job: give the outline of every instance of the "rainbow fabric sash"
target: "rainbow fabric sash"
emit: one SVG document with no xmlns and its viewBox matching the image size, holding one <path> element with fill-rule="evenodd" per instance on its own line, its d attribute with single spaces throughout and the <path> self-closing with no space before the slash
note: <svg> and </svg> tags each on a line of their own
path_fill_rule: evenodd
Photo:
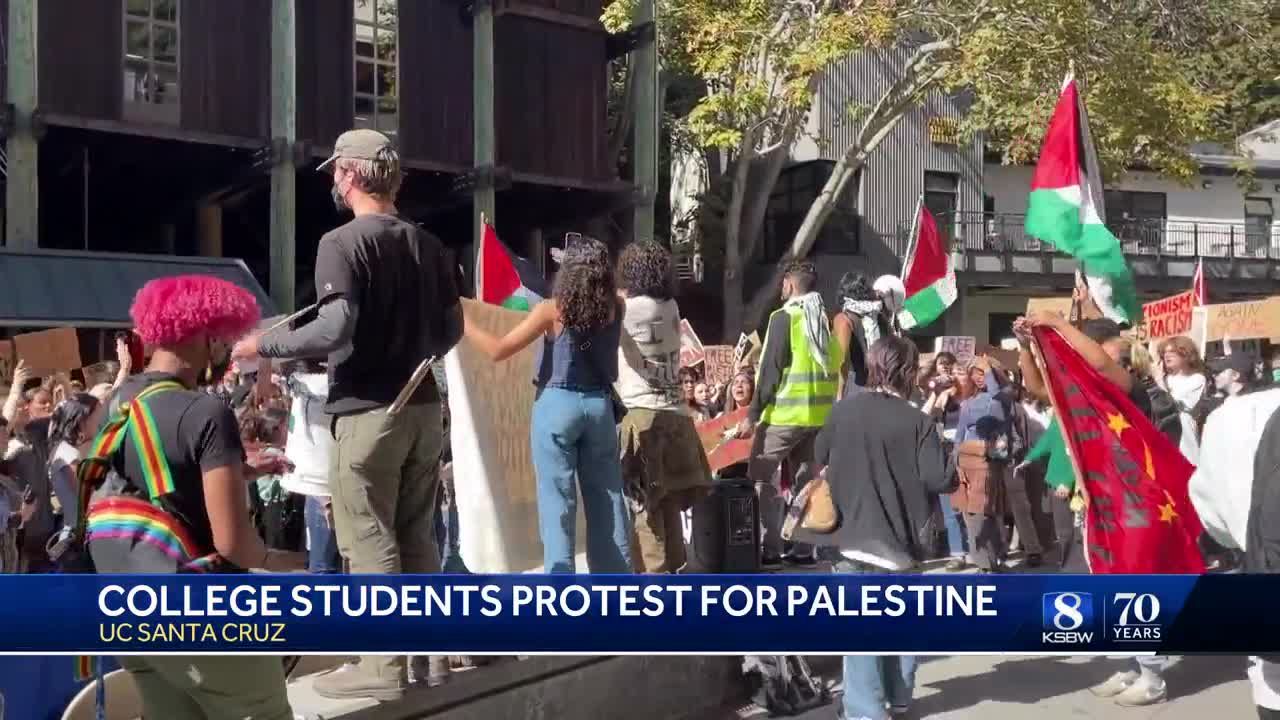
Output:
<svg viewBox="0 0 1280 720">
<path fill-rule="evenodd" d="M 82 460 L 77 471 L 79 514 L 73 537 L 75 544 L 82 548 L 91 540 L 118 540 L 151 547 L 173 560 L 182 572 L 207 572 L 222 561 L 216 553 L 202 555 L 185 527 L 160 505 L 160 499 L 175 490 L 173 477 L 162 447 L 158 427 L 148 403 L 148 399 L 165 392 L 185 390 L 178 382 L 164 381 L 147 387 L 128 403 L 121 406 L 95 438 L 89 457 Z M 91 505 L 92 495 L 103 483 L 112 469 L 112 459 L 121 448 L 126 436 L 131 438 L 140 462 L 147 498 L 121 495 L 104 498 Z M 82 656 L 76 658 L 76 679 L 86 682 L 93 677 L 92 657 Z"/>
</svg>

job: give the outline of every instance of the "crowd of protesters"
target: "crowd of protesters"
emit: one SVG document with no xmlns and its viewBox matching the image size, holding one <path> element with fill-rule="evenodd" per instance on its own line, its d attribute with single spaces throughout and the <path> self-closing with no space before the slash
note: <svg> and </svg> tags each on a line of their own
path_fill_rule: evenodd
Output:
<svg viewBox="0 0 1280 720">
<path fill-rule="evenodd" d="M 183 422 L 195 415 L 199 438 L 165 434 L 163 450 L 180 481 L 174 498 L 149 498 L 202 538 L 187 566 L 211 556 L 228 567 L 336 573 L 462 572 L 453 482 L 448 440 L 447 383 L 439 373 L 429 373 L 398 414 L 387 411 L 423 358 L 442 355 L 464 338 L 488 361 L 501 362 L 532 346 L 536 394 L 529 431 L 545 572 L 575 572 L 577 499 L 585 506 L 587 569 L 600 573 L 701 571 L 689 554 L 688 516 L 727 471 L 712 472 L 698 424 L 732 416 L 726 437 L 751 441 L 749 460 L 733 470 L 755 488 L 760 513 L 760 570 L 828 561 L 837 573 L 913 573 L 932 560 L 951 572 L 1068 566 L 1080 520 L 1081 488 L 1049 484 L 1045 459 L 1035 454 L 1053 413 L 1030 343 L 1033 327 L 1052 327 L 1108 382 L 1113 382 L 1198 467 L 1191 494 L 1207 530 L 1203 552 L 1220 569 L 1279 566 L 1244 542 L 1256 506 L 1252 453 L 1238 453 L 1239 442 L 1265 443 L 1280 427 L 1269 420 L 1280 405 L 1280 366 L 1237 351 L 1207 363 L 1188 338 L 1168 338 L 1152 352 L 1094 311 L 1078 324 L 1051 313 L 1031 313 L 1013 325 L 1021 350 L 1013 368 L 987 356 L 924 355 L 896 327 L 894 294 L 853 273 L 840 279 L 838 309 L 827 312 L 813 263 L 793 262 L 784 269 L 780 308 L 770 316 L 757 366 L 742 363 L 726 383 L 708 383 L 698 367 L 681 367 L 680 318 L 671 253 L 657 241 L 634 242 L 614 258 L 606 245 L 585 237 L 564 248 L 551 296 L 502 337 L 487 332 L 464 313 L 452 265 L 438 240 L 395 213 L 400 164 L 390 141 L 375 131 L 354 131 L 339 137 L 332 160 L 334 200 L 356 217 L 321 240 L 317 267 L 318 307 L 305 322 L 261 333 L 253 301 L 211 281 L 177 278 L 146 286 L 135 303 L 134 318 L 153 353 L 146 365 L 125 339 L 118 342 L 116 381 L 87 388 L 75 379 L 37 380 L 19 363 L 0 420 L 0 572 L 55 572 L 82 521 L 77 489 L 96 434 L 142 398 Z M 438 685 L 450 675 L 450 659 L 370 656 L 315 679 L 315 690 L 326 697 L 397 700 L 412 681 Z M 916 665 L 912 658 L 850 657 L 844 668 L 845 717 L 884 720 L 909 709 Z M 222 703 L 257 717 L 289 717 L 282 675 L 258 669 L 220 674 Z M 1163 660 L 1143 659 L 1092 690 L 1125 706 L 1164 701 Z M 821 478 L 842 521 L 831 533 L 787 529 L 787 515 Z M 130 660 L 149 711 L 159 718 L 200 693 L 152 680 L 163 658 Z M 143 559 L 89 544 L 100 572 L 136 571 Z M 115 467 L 126 475 L 138 471 L 132 460 Z M 1089 308 L 1088 291 L 1078 289 L 1077 304 Z"/>
</svg>

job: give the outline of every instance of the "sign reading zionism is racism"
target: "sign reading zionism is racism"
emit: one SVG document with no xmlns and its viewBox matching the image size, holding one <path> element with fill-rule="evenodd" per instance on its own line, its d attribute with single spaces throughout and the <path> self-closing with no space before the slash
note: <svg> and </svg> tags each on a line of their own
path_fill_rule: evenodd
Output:
<svg viewBox="0 0 1280 720">
<path fill-rule="evenodd" d="M 1195 291 L 1187 291 L 1160 300 L 1145 304 L 1143 308 L 1143 318 L 1146 325 L 1148 340 L 1162 340 L 1166 338 L 1190 334 L 1192 321 L 1192 310 L 1195 305 Z"/>
</svg>

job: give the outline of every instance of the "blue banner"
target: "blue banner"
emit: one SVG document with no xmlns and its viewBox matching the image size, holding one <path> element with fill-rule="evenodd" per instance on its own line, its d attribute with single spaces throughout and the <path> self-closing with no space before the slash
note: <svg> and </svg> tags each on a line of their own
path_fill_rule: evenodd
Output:
<svg viewBox="0 0 1280 720">
<path fill-rule="evenodd" d="M 0 651 L 11 653 L 152 654 L 166 652 L 226 653 L 605 654 L 960 653 L 1263 653 L 1280 651 L 1280 633 L 1272 629 L 1280 576 L 1082 576 L 1060 575 L 958 576 L 851 575 L 660 576 L 365 576 L 251 575 L 195 576 L 34 575 L 0 577 Z"/>
</svg>

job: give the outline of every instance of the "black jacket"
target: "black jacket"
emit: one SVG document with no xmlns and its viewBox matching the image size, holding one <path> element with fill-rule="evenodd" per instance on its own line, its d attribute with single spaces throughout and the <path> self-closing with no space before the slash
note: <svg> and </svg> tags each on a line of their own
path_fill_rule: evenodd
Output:
<svg viewBox="0 0 1280 720">
<path fill-rule="evenodd" d="M 1276 412 L 1268 421 L 1260 437 L 1254 459 L 1254 469 L 1251 499 L 1246 532 L 1245 571 L 1251 573 L 1280 573 L 1280 412 Z"/>
<path fill-rule="evenodd" d="M 822 535 L 800 531 L 796 540 L 863 552 L 888 560 L 903 568 L 926 560 L 926 540 L 937 494 L 954 491 L 955 481 L 946 471 L 946 457 L 934 422 L 902 399 L 876 392 L 852 394 L 839 402 L 816 440 L 815 460 L 826 467 L 832 495 L 840 514 L 840 524 L 834 533 Z"/>
</svg>

